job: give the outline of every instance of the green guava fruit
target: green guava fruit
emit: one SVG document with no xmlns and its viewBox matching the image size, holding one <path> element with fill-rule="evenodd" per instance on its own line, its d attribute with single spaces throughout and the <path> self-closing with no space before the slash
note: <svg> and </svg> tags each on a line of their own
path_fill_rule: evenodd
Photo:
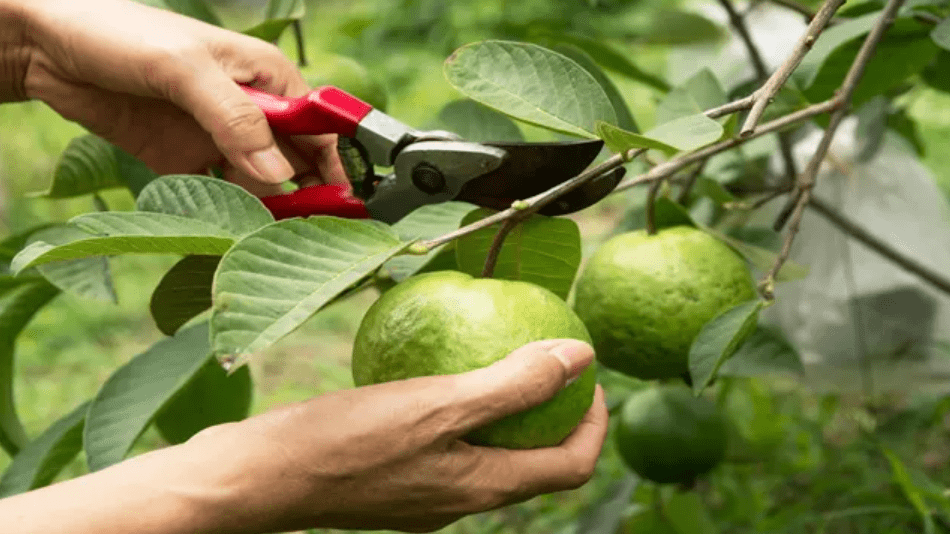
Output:
<svg viewBox="0 0 950 534">
<path fill-rule="evenodd" d="M 573 307 L 590 332 L 599 361 L 609 368 L 643 380 L 680 377 L 688 372 L 688 354 L 693 341 L 706 323 L 727 310 L 754 297 L 756 293 L 751 273 L 744 259 L 728 246 L 706 232 L 687 226 L 664 228 L 652 236 L 643 231 L 625 233 L 609 239 L 594 252 L 578 279 Z"/>
<path fill-rule="evenodd" d="M 615 444 L 618 452 L 629 468 L 642 477 L 660 483 L 690 484 L 698 477 L 707 473 L 724 459 L 728 443 L 728 422 L 715 405 L 706 398 L 694 396 L 688 388 L 681 386 L 655 386 L 635 392 L 624 403 L 615 434 Z"/>
<path fill-rule="evenodd" d="M 456 374 L 488 366 L 529 342 L 558 338 L 569 338 L 590 342 L 589 334 L 581 321 L 564 301 L 548 290 L 526 282 L 491 279 L 474 279 L 470 275 L 455 271 L 440 271 L 413 276 L 388 290 L 369 308 L 357 332 L 352 356 L 352 370 L 355 383 L 360 386 L 421 376 Z M 596 379 L 595 365 L 591 365 L 576 381 L 543 404 L 518 414 L 511 415 L 472 432 L 466 439 L 473 444 L 519 449 L 553 446 L 564 440 L 574 429 L 592 404 Z"/>
</svg>

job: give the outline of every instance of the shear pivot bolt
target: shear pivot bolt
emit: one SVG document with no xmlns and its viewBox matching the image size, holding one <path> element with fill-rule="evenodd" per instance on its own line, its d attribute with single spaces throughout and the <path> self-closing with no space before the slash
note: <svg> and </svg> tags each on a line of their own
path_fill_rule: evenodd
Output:
<svg viewBox="0 0 950 534">
<path fill-rule="evenodd" d="M 425 163 L 421 163 L 412 170 L 412 182 L 417 188 L 426 193 L 432 195 L 442 192 L 445 188 L 446 184 L 445 178 L 440 170 L 429 164 Z"/>
</svg>

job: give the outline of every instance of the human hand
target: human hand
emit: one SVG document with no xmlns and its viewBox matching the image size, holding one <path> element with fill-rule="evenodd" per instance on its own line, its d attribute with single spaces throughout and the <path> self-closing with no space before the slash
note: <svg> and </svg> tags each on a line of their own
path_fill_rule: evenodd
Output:
<svg viewBox="0 0 950 534">
<path fill-rule="evenodd" d="M 134 155 L 160 174 L 203 173 L 213 165 L 222 165 L 226 178 L 261 196 L 280 192 L 279 184 L 294 176 L 306 183 L 348 181 L 336 152 L 336 135 L 300 136 L 275 140 L 262 112 L 237 85 L 242 83 L 277 95 L 300 96 L 310 90 L 295 66 L 272 44 L 162 10 L 123 0 L 46 0 L 4 0 L 21 6 L 28 29 L 26 36 L 31 52 L 20 92 L 27 98 L 42 100 L 64 117 L 76 122 Z"/>
<path fill-rule="evenodd" d="M 491 367 L 459 375 L 419 378 L 336 392 L 237 423 L 209 428 L 182 446 L 193 454 L 209 483 L 227 498 L 217 525 L 224 531 L 231 531 L 226 525 L 240 525 L 249 532 L 318 528 L 395 529 L 416 532 L 436 530 L 466 515 L 521 501 L 539 494 L 580 487 L 592 474 L 607 432 L 608 414 L 599 385 L 592 406 L 573 434 L 557 447 L 528 450 L 512 450 L 472 446 L 460 439 L 469 431 L 506 415 L 522 411 L 551 398 L 593 361 L 593 351 L 588 344 L 573 340 L 536 342 L 526 345 Z"/>
</svg>

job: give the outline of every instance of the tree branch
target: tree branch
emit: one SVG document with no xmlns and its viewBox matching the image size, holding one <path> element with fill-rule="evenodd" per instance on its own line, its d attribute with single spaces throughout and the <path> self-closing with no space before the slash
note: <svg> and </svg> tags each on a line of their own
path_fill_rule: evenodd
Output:
<svg viewBox="0 0 950 534">
<path fill-rule="evenodd" d="M 753 93 L 754 103 L 739 134 L 745 136 L 749 135 L 755 130 L 765 111 L 766 107 L 770 104 L 822 32 L 833 15 L 845 2 L 845 0 L 826 0 L 810 23 L 806 31 L 799 40 L 788 58 L 768 79 L 760 89 Z"/>
<path fill-rule="evenodd" d="M 492 277 L 505 240 L 510 232 L 523 219 L 520 217 L 514 217 L 505 220 L 494 237 L 493 241 L 489 249 L 481 277 L 486 278 Z"/>
<path fill-rule="evenodd" d="M 822 200 L 814 196 L 810 198 L 809 206 L 844 233 L 854 238 L 884 257 L 890 260 L 905 270 L 920 277 L 942 292 L 950 294 L 950 279 L 918 262 L 913 258 L 898 251 L 884 241 L 876 237 L 832 208 Z"/>
<path fill-rule="evenodd" d="M 748 96 L 743 98 L 706 111 L 703 113 L 708 117 L 713 119 L 718 118 L 751 108 L 755 101 L 753 95 Z"/>
<path fill-rule="evenodd" d="M 862 44 L 836 96 L 830 101 L 836 104 L 828 125 L 816 150 L 796 184 L 796 193 L 792 195 L 790 202 L 794 202 L 794 207 L 790 212 L 792 221 L 780 255 L 775 264 L 760 285 L 764 297 L 771 300 L 774 296 L 773 290 L 775 281 L 775 276 L 787 259 L 792 243 L 798 231 L 805 206 L 811 201 L 813 188 L 822 162 L 826 156 L 838 127 L 848 113 L 854 92 L 878 44 L 892 23 L 897 12 L 905 0 L 889 0 L 880 17 Z M 784 221 L 780 219 L 775 223 L 778 231 L 783 225 Z"/>
</svg>

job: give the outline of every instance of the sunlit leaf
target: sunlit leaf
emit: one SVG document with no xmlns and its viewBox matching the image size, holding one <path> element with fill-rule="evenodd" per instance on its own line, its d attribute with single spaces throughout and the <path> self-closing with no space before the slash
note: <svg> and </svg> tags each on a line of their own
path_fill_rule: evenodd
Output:
<svg viewBox="0 0 950 534">
<path fill-rule="evenodd" d="M 536 216 L 516 225 L 508 235 L 500 252 L 493 274 L 493 278 L 531 282 L 545 288 L 566 299 L 580 264 L 581 256 L 581 241 L 579 229 L 576 223 L 570 219 Z M 497 223 L 456 240 L 456 258 L 459 270 L 476 277 L 481 276 L 489 250 L 501 223 Z M 482 219 L 495 212 L 487 209 L 480 209 L 467 215 L 462 222 L 463 226 Z"/>
<path fill-rule="evenodd" d="M 532 44 L 501 41 L 484 41 L 464 46 L 455 51 L 445 62 L 444 71 L 449 82 L 466 96 L 513 117 L 538 126 L 581 137 L 593 137 L 597 120 L 615 124 L 616 117 L 610 100 L 593 77 L 574 61 L 554 51 Z"/>
</svg>

